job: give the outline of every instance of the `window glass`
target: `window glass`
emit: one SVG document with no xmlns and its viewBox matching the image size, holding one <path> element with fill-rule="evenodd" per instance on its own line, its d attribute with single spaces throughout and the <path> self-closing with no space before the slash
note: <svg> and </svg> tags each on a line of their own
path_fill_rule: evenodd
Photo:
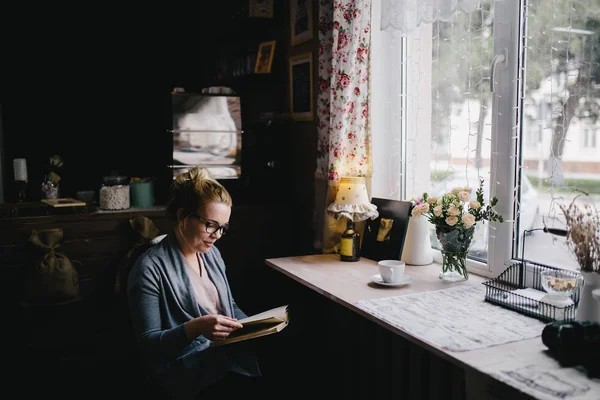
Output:
<svg viewBox="0 0 600 400">
<path fill-rule="evenodd" d="M 595 132 L 600 118 L 600 1 L 578 0 L 531 0 L 527 2 L 525 75 L 524 112 L 522 116 L 522 176 L 534 186 L 529 194 L 521 193 L 521 222 L 518 233 L 533 227 L 543 227 L 545 222 L 549 227 L 564 228 L 564 218 L 558 204 L 567 204 L 578 194 L 577 189 L 588 191 L 591 195 L 580 200 L 590 201 L 600 208 L 600 149 L 595 146 Z M 577 263 L 565 245 L 564 238 L 550 235 L 541 231 L 533 231 L 526 236 L 524 254 L 527 259 L 564 268 L 577 269 Z M 531 131 L 540 132 L 539 140 L 532 141 Z M 519 247 L 523 242 L 523 232 L 518 237 Z"/>
<path fill-rule="evenodd" d="M 492 123 L 492 95 L 490 89 L 490 67 L 493 57 L 493 45 L 494 15 L 491 1 L 482 1 L 480 7 L 469 14 L 459 9 L 452 20 L 433 23 L 431 68 L 432 76 L 431 163 L 431 193 L 439 197 L 455 187 L 469 186 L 473 188 L 473 197 L 481 176 L 484 180 L 484 198 L 489 200 L 489 190 Z M 488 224 L 478 223 L 469 257 L 487 262 L 488 232 Z M 432 246 L 439 248 L 433 227 L 431 232 Z"/>
</svg>

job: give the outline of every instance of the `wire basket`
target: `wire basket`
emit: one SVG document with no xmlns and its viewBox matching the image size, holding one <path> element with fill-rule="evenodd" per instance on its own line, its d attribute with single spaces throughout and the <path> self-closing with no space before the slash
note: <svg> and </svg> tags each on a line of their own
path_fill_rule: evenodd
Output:
<svg viewBox="0 0 600 400">
<path fill-rule="evenodd" d="M 571 294 L 572 304 L 565 307 L 559 307 L 514 292 L 520 289 L 533 289 L 544 293 L 540 273 L 547 270 L 560 271 L 578 277 L 578 272 L 551 267 L 546 265 L 524 260 L 509 267 L 497 277 L 483 283 L 486 287 L 485 301 L 507 308 L 528 316 L 536 318 L 545 322 L 569 322 L 575 320 L 575 313 L 580 297 L 580 286 Z"/>
</svg>

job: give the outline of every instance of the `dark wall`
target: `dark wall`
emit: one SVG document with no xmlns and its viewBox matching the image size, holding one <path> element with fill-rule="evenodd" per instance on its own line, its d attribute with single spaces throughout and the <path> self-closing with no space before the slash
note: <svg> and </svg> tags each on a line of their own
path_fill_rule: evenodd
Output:
<svg viewBox="0 0 600 400">
<path fill-rule="evenodd" d="M 241 97 L 243 122 L 242 179 L 222 182 L 231 190 L 237 203 L 288 202 L 298 208 L 306 231 L 310 231 L 316 149 L 316 121 L 293 121 L 289 114 L 289 56 L 313 50 L 314 79 L 316 88 L 318 47 L 317 4 L 314 0 L 314 40 L 290 47 L 289 1 L 275 1 L 274 18 L 248 18 L 248 0 L 230 0 L 206 3 L 195 24 L 184 21 L 145 28 L 141 19 L 125 19 L 121 24 L 113 19 L 94 27 L 90 19 L 71 18 L 55 9 L 51 15 L 32 17 L 28 10 L 8 10 L 9 5 L 2 4 L 2 15 L 16 26 L 21 26 L 0 49 L 3 62 L 0 71 L 0 103 L 3 109 L 3 155 L 5 201 L 15 201 L 12 160 L 19 157 L 27 158 L 29 180 L 28 199 L 35 201 L 40 199 L 39 189 L 51 155 L 60 154 L 65 161 L 61 176 L 61 197 L 74 197 L 77 190 L 99 190 L 102 177 L 115 171 L 128 176 L 152 176 L 156 178 L 156 199 L 159 204 L 166 201 L 172 173 L 167 166 L 171 163 L 172 137 L 166 130 L 169 119 L 167 113 L 169 94 L 174 87 L 184 87 L 187 92 L 200 92 L 205 86 L 229 86 Z M 260 42 L 277 40 L 271 73 L 233 75 L 235 61 L 249 55 L 255 58 Z M 181 16 L 194 11 L 180 9 Z"/>
</svg>

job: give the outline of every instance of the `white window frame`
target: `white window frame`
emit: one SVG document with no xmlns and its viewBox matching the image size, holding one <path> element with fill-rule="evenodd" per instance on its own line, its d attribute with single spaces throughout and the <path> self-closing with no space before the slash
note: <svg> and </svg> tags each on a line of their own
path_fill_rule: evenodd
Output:
<svg viewBox="0 0 600 400">
<path fill-rule="evenodd" d="M 523 49 L 525 45 L 521 39 L 526 40 L 523 21 L 524 17 L 523 6 L 520 0 L 494 1 L 494 55 L 505 54 L 507 66 L 495 68 L 494 89 L 492 104 L 492 150 L 490 172 L 490 195 L 498 198 L 496 209 L 499 214 L 505 216 L 505 223 L 491 222 L 488 243 L 488 264 L 485 270 L 487 276 L 496 276 L 513 263 L 518 251 L 518 234 L 514 228 L 516 204 L 515 182 L 519 182 L 521 175 L 521 167 L 517 170 L 516 165 L 520 160 L 521 116 L 518 114 L 522 105 L 521 101 L 523 90 L 521 83 L 525 81 L 524 71 L 521 75 L 518 71 L 523 71 Z"/>
<path fill-rule="evenodd" d="M 488 251 L 488 259 L 486 263 L 469 258 L 466 265 L 469 272 L 488 277 L 496 277 L 510 265 L 514 263 L 518 253 L 518 236 L 514 231 L 515 189 L 515 181 L 520 178 L 520 169 L 516 169 L 516 160 L 520 160 L 520 118 L 518 111 L 521 86 L 510 82 L 523 82 L 518 78 L 519 67 L 522 63 L 522 44 L 519 39 L 522 32 L 522 6 L 519 0 L 494 1 L 494 54 L 506 56 L 506 63 L 499 63 L 495 69 L 494 90 L 492 97 L 492 154 L 490 158 L 490 196 L 496 196 L 499 200 L 495 210 L 506 218 L 504 223 L 489 222 Z M 435 262 L 442 263 L 441 251 L 433 249 Z M 421 166 L 429 171 L 429 164 Z M 419 160 L 430 160 L 419 156 Z"/>
<path fill-rule="evenodd" d="M 516 160 L 520 162 L 521 130 L 521 117 L 518 113 L 522 89 L 520 82 L 524 82 L 524 76 L 519 76 L 520 67 L 523 63 L 522 55 L 525 44 L 520 37 L 526 38 L 524 31 L 524 8 L 520 0 L 505 0 L 494 2 L 494 55 L 505 54 L 507 64 L 500 64 L 495 68 L 494 89 L 492 96 L 492 149 L 490 173 L 490 196 L 496 196 L 499 200 L 495 210 L 506 219 L 504 223 L 489 222 L 488 257 L 487 263 L 468 258 L 467 267 L 470 272 L 487 277 L 496 277 L 515 261 L 519 254 L 517 229 L 514 229 L 515 192 L 515 181 L 520 180 L 520 168 L 516 169 Z M 432 29 L 431 24 L 423 24 L 406 37 L 403 59 L 408 64 L 406 86 L 408 92 L 406 106 L 406 118 L 410 121 L 412 117 L 422 121 L 431 121 L 431 97 L 420 95 L 418 107 L 410 101 L 410 91 L 420 89 L 422 93 L 431 93 L 431 77 L 423 76 L 423 65 L 432 65 L 431 37 Z M 400 200 L 418 196 L 430 189 L 430 166 L 431 154 L 419 153 L 418 157 L 410 157 L 413 151 L 430 148 L 431 132 L 431 124 L 419 124 L 417 136 L 414 131 L 416 125 L 409 122 L 402 127 L 401 139 L 406 145 L 406 156 L 403 171 L 410 174 L 417 170 L 418 177 L 403 177 Z M 378 154 L 377 139 L 391 132 L 374 132 L 374 169 L 373 192 L 377 193 L 377 172 L 386 170 L 384 165 L 377 166 L 378 160 L 385 160 L 385 148 Z M 434 261 L 442 263 L 441 251 L 433 249 L 434 253 Z M 371 74 L 373 80 L 384 79 L 375 74 Z M 418 88 L 411 82 L 419 82 L 423 87 Z M 372 17 L 379 18 L 378 13 L 374 12 Z M 416 73 L 422 75 L 415 80 Z"/>
</svg>

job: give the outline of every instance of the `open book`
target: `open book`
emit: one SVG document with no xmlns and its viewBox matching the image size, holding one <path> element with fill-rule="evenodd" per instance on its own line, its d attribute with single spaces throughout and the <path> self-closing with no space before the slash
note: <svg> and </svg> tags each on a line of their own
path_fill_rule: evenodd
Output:
<svg viewBox="0 0 600 400">
<path fill-rule="evenodd" d="M 221 341 L 216 341 L 212 342 L 211 346 L 218 346 L 246 340 L 272 334 L 279 332 L 287 326 L 289 321 L 288 314 L 288 305 L 283 305 L 237 321 L 243 325 L 243 327 L 234 331 L 225 339 Z"/>
</svg>

